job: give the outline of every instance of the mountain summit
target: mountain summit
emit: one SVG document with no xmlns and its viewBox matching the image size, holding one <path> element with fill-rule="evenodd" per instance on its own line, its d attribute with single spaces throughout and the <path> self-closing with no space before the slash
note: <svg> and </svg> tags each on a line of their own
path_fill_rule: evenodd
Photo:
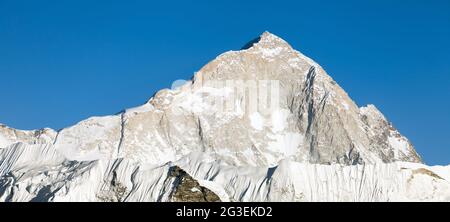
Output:
<svg viewBox="0 0 450 222">
<path fill-rule="evenodd" d="M 433 168 L 421 164 L 421 159 L 408 139 L 401 135 L 374 105 L 359 108 L 341 87 L 315 62 L 294 49 L 285 40 L 265 31 L 260 37 L 248 43 L 239 51 L 229 51 L 219 56 L 199 70 L 192 79 L 176 89 L 159 91 L 144 105 L 126 110 L 116 115 L 91 118 L 57 132 L 50 129 L 34 131 L 21 131 L 0 125 L 0 200 L 9 201 L 214 201 L 374 201 L 401 200 L 450 200 L 450 168 Z"/>
<path fill-rule="evenodd" d="M 290 48 L 291 46 L 285 41 L 279 37 L 267 31 L 263 33 L 258 37 L 244 45 L 242 48 L 242 50 L 248 49 L 252 47 L 256 44 L 263 48 L 270 48 L 283 47 L 287 46 Z"/>
</svg>

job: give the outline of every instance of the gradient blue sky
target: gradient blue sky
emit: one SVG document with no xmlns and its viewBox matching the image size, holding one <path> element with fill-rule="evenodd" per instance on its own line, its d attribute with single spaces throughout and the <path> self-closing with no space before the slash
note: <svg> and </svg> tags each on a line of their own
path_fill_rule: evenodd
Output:
<svg viewBox="0 0 450 222">
<path fill-rule="evenodd" d="M 450 164 L 450 0 L 408 1 L 233 1 L 110 1 L 41 1 L 0 0 L 0 122 L 16 128 L 27 129 L 50 127 L 57 129 L 71 125 L 90 116 L 112 114 L 126 108 L 142 104 L 158 89 L 170 87 L 173 80 L 188 79 L 207 62 L 223 52 L 239 48 L 266 30 L 278 35 L 308 56 L 319 62 L 359 105 L 374 103 L 401 132 L 409 138 L 428 164 Z"/>
</svg>

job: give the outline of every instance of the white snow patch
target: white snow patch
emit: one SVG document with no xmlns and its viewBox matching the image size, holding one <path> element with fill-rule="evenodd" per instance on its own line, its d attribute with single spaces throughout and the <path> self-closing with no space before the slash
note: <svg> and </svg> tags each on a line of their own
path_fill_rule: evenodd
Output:
<svg viewBox="0 0 450 222">
<path fill-rule="evenodd" d="M 288 61 L 289 65 L 294 68 L 300 69 L 302 67 L 298 64 L 301 64 L 301 61 L 303 60 L 301 60 L 297 57 L 293 58 L 290 58 Z"/>
<path fill-rule="evenodd" d="M 387 138 L 389 139 L 388 140 L 389 144 L 393 147 L 398 157 L 398 152 L 400 152 L 406 155 L 410 154 L 409 153 L 409 146 L 408 142 L 404 139 L 400 137 L 400 138 L 395 137 L 391 136 Z"/>
<path fill-rule="evenodd" d="M 153 105 L 149 104 L 151 103 L 148 103 L 144 104 L 144 105 L 132 108 L 126 110 L 127 114 L 128 112 L 131 113 L 142 113 L 147 112 L 155 110 L 154 109 Z"/>
<path fill-rule="evenodd" d="M 284 49 L 283 47 L 278 47 L 274 48 L 261 48 L 260 51 L 264 57 L 275 57 L 281 53 Z"/>
<path fill-rule="evenodd" d="M 349 110 L 349 105 L 345 102 L 343 102 L 341 103 L 343 107 L 345 110 Z"/>
<path fill-rule="evenodd" d="M 88 161 L 109 158 L 114 154 L 119 144 L 121 120 L 121 116 L 117 116 L 94 117 L 81 122 L 74 126 L 62 130 L 59 135 L 55 144 L 55 148 L 65 156 L 68 160 Z"/>
<path fill-rule="evenodd" d="M 201 192 L 198 188 L 194 187 L 193 189 L 192 187 L 190 191 L 193 192 Z"/>
<path fill-rule="evenodd" d="M 271 142 L 269 142 L 268 147 L 270 150 L 284 154 L 285 157 L 290 157 L 295 155 L 299 150 L 299 149 L 303 144 L 304 136 L 301 134 L 293 132 L 286 132 L 288 133 L 275 135 L 274 137 L 270 136 L 269 137 L 275 140 Z"/>
<path fill-rule="evenodd" d="M 275 133 L 282 131 L 287 127 L 287 119 L 290 114 L 289 110 L 285 109 L 280 109 L 282 110 L 276 110 L 272 113 L 271 117 L 272 123 L 272 132 Z"/>
<path fill-rule="evenodd" d="M 230 202 L 230 197 L 222 186 L 215 182 L 206 180 L 198 180 L 199 184 L 204 187 L 207 188 L 213 192 L 219 197 L 222 202 Z"/>
<path fill-rule="evenodd" d="M 450 181 L 450 166 L 431 166 L 430 169 L 438 175 L 448 181 Z"/>
<path fill-rule="evenodd" d="M 4 136 L 0 134 L 0 148 L 4 148 L 8 146 L 9 145 L 9 141 L 5 138 L 4 137 Z"/>
<path fill-rule="evenodd" d="M 371 104 L 368 104 L 368 105 L 364 107 L 360 107 L 360 114 L 369 116 L 373 116 L 374 118 L 385 119 L 384 115 L 377 109 L 375 105 Z"/>
<path fill-rule="evenodd" d="M 192 112 L 198 114 L 203 113 L 210 114 L 220 112 L 224 112 L 223 101 L 232 93 L 232 89 L 225 87 L 217 87 L 204 86 L 194 92 L 184 92 L 178 95 L 173 102 L 174 106 L 172 107 L 173 111 L 178 112 L 183 112 L 183 110 L 187 112 Z"/>
<path fill-rule="evenodd" d="M 257 112 L 255 112 L 250 115 L 251 126 L 255 129 L 258 130 L 263 130 L 264 124 L 264 117 L 260 116 L 262 115 Z"/>
</svg>

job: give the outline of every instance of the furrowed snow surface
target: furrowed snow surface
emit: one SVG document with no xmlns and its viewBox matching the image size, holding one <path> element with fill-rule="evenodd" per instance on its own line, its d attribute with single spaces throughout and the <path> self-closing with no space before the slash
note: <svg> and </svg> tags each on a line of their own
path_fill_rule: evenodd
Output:
<svg viewBox="0 0 450 222">
<path fill-rule="evenodd" d="M 450 166 L 425 166 L 409 140 L 401 135 L 379 110 L 373 105 L 358 107 L 338 84 L 316 63 L 291 47 L 286 41 L 265 31 L 258 41 L 242 50 L 226 52 L 207 64 L 190 81 L 176 89 L 160 91 L 144 105 L 126 110 L 116 115 L 101 117 L 93 117 L 57 132 L 50 129 L 23 131 L 0 125 L 0 201 L 174 201 L 173 194 L 179 189 L 177 179 L 173 174 L 174 166 L 182 169 L 203 187 L 209 189 L 223 201 L 450 201 Z M 251 112 L 245 108 L 252 102 L 245 99 L 246 92 L 236 93 L 236 86 L 228 83 L 247 84 L 247 88 L 269 84 L 278 94 L 269 100 L 279 102 L 279 106 L 267 112 L 258 109 Z M 199 193 L 201 187 L 192 187 L 186 190 Z"/>
</svg>

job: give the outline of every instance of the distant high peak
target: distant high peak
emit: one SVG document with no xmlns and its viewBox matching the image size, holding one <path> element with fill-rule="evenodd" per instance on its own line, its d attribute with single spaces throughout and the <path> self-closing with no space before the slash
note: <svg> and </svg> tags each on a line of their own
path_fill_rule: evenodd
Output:
<svg viewBox="0 0 450 222">
<path fill-rule="evenodd" d="M 264 31 L 259 37 L 254 39 L 246 44 L 242 47 L 243 50 L 248 49 L 249 49 L 255 46 L 259 46 L 261 48 L 269 48 L 286 47 L 291 48 L 291 46 L 286 41 L 279 37 L 267 31 Z"/>
</svg>

